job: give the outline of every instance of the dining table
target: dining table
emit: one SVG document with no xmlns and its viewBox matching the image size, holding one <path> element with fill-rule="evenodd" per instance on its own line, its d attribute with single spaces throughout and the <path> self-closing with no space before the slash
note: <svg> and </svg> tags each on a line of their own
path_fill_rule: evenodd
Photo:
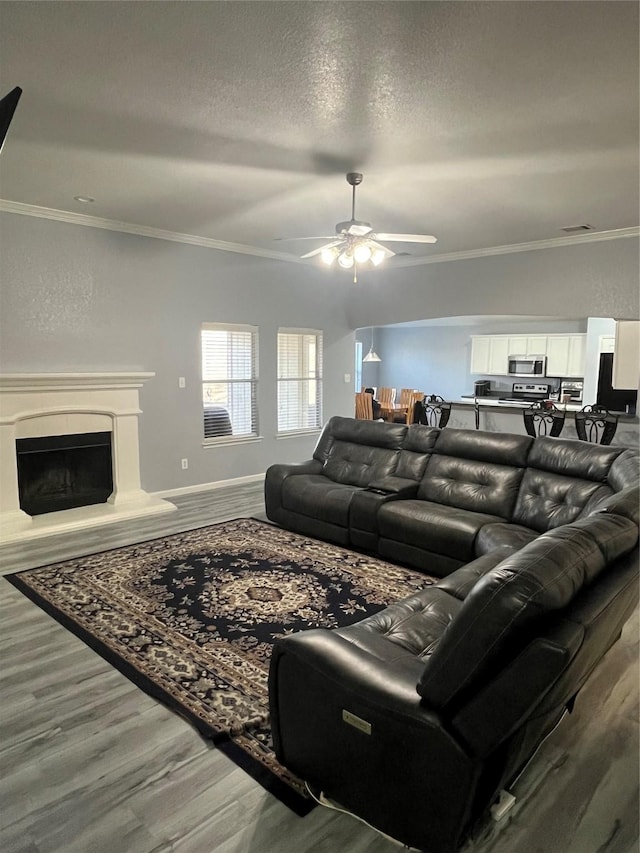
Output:
<svg viewBox="0 0 640 853">
<path fill-rule="evenodd" d="M 406 418 L 408 413 L 408 406 L 394 403 L 395 404 L 381 404 L 381 417 L 386 421 L 393 421 L 395 416 L 401 414 Z"/>
</svg>

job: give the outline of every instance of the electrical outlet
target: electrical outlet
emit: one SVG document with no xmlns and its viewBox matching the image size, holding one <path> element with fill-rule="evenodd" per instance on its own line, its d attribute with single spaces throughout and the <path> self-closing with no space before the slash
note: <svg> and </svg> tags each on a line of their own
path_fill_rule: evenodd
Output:
<svg viewBox="0 0 640 853">
<path fill-rule="evenodd" d="M 179 384 L 179 388 L 183 389 L 186 388 L 186 378 L 184 377 L 179 377 L 178 384 Z"/>
<path fill-rule="evenodd" d="M 181 466 L 183 470 L 189 469 L 188 468 L 188 460 L 187 458 L 183 458 L 182 460 L 181 458 Z"/>
</svg>

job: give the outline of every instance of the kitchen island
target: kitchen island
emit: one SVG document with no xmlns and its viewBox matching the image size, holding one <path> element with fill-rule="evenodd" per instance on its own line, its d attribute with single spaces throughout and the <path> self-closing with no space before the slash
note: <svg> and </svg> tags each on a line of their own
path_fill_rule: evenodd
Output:
<svg viewBox="0 0 640 853">
<path fill-rule="evenodd" d="M 504 401 L 490 397 L 478 397 L 479 413 L 479 430 L 525 434 L 522 411 L 532 404 L 524 401 Z M 448 426 L 463 429 L 475 429 L 475 401 L 473 397 L 463 397 L 452 400 L 452 408 Z M 618 427 L 612 442 L 615 446 L 639 447 L 640 422 L 638 416 L 620 413 Z M 561 434 L 562 438 L 577 439 L 573 415 L 582 408 L 583 404 L 567 404 L 557 403 L 556 407 L 562 411 L 566 411 L 565 423 Z"/>
</svg>

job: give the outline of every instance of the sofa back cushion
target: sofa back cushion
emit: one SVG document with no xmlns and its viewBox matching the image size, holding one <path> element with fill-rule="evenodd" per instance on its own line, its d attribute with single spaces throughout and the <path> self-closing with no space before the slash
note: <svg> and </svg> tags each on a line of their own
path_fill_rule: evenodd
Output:
<svg viewBox="0 0 640 853">
<path fill-rule="evenodd" d="M 564 608 L 614 560 L 632 551 L 638 542 L 638 528 L 630 519 L 602 513 L 544 534 L 485 574 L 467 595 L 460 610 L 445 632 L 426 665 L 417 690 L 430 706 L 441 710 L 459 701 L 516 655 L 532 637 L 542 629 L 549 615 Z"/>
<path fill-rule="evenodd" d="M 608 476 L 609 485 L 616 491 L 620 491 L 632 485 L 637 485 L 640 480 L 640 450 L 633 448 L 628 448 L 621 453 L 612 463 Z"/>
<path fill-rule="evenodd" d="M 623 452 L 623 448 L 603 447 L 575 440 L 562 440 L 546 437 L 540 437 L 535 439 L 528 458 L 528 467 L 522 482 L 512 520 L 516 523 L 543 532 L 574 521 L 582 514 L 587 514 L 614 492 L 607 480 L 613 462 Z"/>
<path fill-rule="evenodd" d="M 365 487 L 374 480 L 383 478 L 394 473 L 402 445 L 407 429 L 407 425 L 381 423 L 334 416 L 327 422 L 314 451 L 314 458 L 323 462 L 322 474 L 335 482 L 347 485 Z"/>
<path fill-rule="evenodd" d="M 527 436 L 445 429 L 438 435 L 434 452 L 429 461 L 418 491 L 418 498 L 424 500 L 477 512 L 510 518 L 515 505 L 527 455 L 532 439 Z"/>
<path fill-rule="evenodd" d="M 313 458 L 324 463 L 329 459 L 335 442 L 349 442 L 366 446 L 383 448 L 400 451 L 408 429 L 406 425 L 360 420 L 338 416 L 333 416 L 326 423 L 319 438 L 313 453 Z"/>
<path fill-rule="evenodd" d="M 421 480 L 425 472 L 428 461 L 434 448 L 440 432 L 438 428 L 417 424 L 409 425 L 407 433 L 402 444 L 402 448 L 395 473 L 396 476 L 413 480 L 417 482 Z"/>
<path fill-rule="evenodd" d="M 372 482 L 386 477 L 394 472 L 400 451 L 349 442 L 335 441 L 332 446 L 329 456 L 323 467 L 322 473 L 328 478 L 337 483 L 362 487 L 366 487 Z"/>
</svg>

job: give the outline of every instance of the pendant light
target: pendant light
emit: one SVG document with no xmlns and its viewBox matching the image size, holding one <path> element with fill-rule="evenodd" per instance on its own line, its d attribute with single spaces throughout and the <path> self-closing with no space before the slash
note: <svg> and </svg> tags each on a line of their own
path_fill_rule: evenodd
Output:
<svg viewBox="0 0 640 853">
<path fill-rule="evenodd" d="M 382 360 L 373 349 L 373 327 L 369 327 L 371 328 L 371 344 L 370 349 L 363 359 L 363 363 L 381 362 Z"/>
</svg>

